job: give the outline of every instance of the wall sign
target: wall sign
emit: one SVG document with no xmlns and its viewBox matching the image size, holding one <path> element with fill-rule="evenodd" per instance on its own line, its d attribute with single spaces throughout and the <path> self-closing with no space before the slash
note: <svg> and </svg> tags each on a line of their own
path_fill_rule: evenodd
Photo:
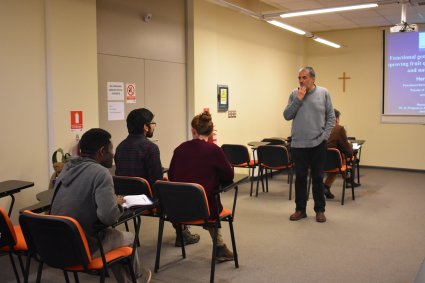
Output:
<svg viewBox="0 0 425 283">
<path fill-rule="evenodd" d="M 120 101 L 124 100 L 124 83 L 122 82 L 107 82 L 107 89 L 108 101 Z"/>
<path fill-rule="evenodd" d="M 109 101 L 108 104 L 108 121 L 124 120 L 125 119 L 124 108 L 124 102 L 114 101 Z"/>
<path fill-rule="evenodd" d="M 127 103 L 136 103 L 136 84 L 134 83 L 126 83 L 126 99 Z"/>
<path fill-rule="evenodd" d="M 228 110 L 229 102 L 229 90 L 227 85 L 217 85 L 217 106 L 218 112 L 225 112 Z"/>
<path fill-rule="evenodd" d="M 71 131 L 82 131 L 83 127 L 83 112 L 81 111 L 70 111 L 71 118 L 70 121 Z"/>
</svg>

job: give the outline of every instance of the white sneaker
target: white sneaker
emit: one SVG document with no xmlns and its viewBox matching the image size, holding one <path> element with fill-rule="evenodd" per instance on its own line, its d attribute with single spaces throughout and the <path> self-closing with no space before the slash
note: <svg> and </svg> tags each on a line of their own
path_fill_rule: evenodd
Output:
<svg viewBox="0 0 425 283">
<path fill-rule="evenodd" d="M 148 268 L 142 267 L 139 274 L 137 275 L 136 275 L 138 283 L 149 283 L 151 280 L 152 274 L 150 269 Z"/>
</svg>

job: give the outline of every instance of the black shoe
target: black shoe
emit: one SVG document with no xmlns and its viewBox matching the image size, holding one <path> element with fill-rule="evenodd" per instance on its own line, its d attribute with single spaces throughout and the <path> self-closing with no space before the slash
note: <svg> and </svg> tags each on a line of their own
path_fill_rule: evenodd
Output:
<svg viewBox="0 0 425 283">
<path fill-rule="evenodd" d="M 326 199 L 334 199 L 335 197 L 330 191 L 329 192 L 325 192 L 325 195 Z"/>
<path fill-rule="evenodd" d="M 185 246 L 188 245 L 198 243 L 200 239 L 200 236 L 197 234 L 192 234 L 187 227 L 186 229 L 182 231 L 183 237 L 183 243 Z M 181 247 L 181 240 L 177 233 L 175 242 L 175 246 L 177 247 Z"/>
<path fill-rule="evenodd" d="M 330 189 L 326 187 L 324 187 L 324 194 L 327 199 L 334 199 L 335 197 L 330 191 Z"/>
</svg>

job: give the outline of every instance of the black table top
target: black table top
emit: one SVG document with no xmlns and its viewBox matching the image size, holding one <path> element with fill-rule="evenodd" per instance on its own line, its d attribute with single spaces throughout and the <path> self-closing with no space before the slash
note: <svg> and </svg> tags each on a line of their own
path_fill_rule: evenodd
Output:
<svg viewBox="0 0 425 283">
<path fill-rule="evenodd" d="M 220 189 L 216 191 L 216 193 L 225 192 L 229 190 L 235 188 L 233 187 L 237 186 L 244 181 L 249 177 L 247 174 L 244 174 L 236 173 L 234 176 L 233 182 L 229 184 L 227 184 L 220 186 Z"/>
<path fill-rule="evenodd" d="M 9 180 L 1 182 L 0 183 L 0 197 L 2 197 L 17 193 L 18 192 L 23 189 L 28 188 L 34 186 L 34 183 L 32 182 L 17 180 Z"/>
<path fill-rule="evenodd" d="M 46 190 L 41 192 L 36 195 L 36 197 L 39 202 L 38 203 L 21 209 L 20 212 L 21 213 L 25 210 L 29 210 L 36 213 L 40 213 L 50 209 L 51 201 L 53 197 L 54 191 L 55 190 L 51 189 L 50 190 Z"/>
<path fill-rule="evenodd" d="M 247 144 L 253 149 L 255 149 L 259 147 L 260 146 L 267 145 L 271 143 L 269 142 L 253 141 L 252 141 Z"/>
</svg>

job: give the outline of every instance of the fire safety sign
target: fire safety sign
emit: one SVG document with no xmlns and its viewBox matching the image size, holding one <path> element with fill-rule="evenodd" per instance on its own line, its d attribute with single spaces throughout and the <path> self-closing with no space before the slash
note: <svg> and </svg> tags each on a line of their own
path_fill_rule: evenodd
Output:
<svg viewBox="0 0 425 283">
<path fill-rule="evenodd" d="M 82 131 L 83 127 L 83 112 L 81 111 L 70 111 L 71 117 L 71 131 Z"/>
</svg>

